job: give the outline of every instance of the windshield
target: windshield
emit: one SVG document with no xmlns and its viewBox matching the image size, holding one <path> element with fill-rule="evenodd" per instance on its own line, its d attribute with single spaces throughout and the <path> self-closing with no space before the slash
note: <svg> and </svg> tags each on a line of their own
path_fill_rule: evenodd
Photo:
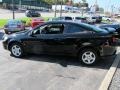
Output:
<svg viewBox="0 0 120 90">
<path fill-rule="evenodd" d="M 9 20 L 7 24 L 10 25 L 21 25 L 23 23 L 21 21 L 11 20 L 10 21 Z"/>
</svg>

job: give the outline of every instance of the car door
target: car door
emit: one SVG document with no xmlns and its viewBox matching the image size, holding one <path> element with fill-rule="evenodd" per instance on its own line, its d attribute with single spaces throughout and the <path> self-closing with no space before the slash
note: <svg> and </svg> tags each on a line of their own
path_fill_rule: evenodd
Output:
<svg viewBox="0 0 120 90">
<path fill-rule="evenodd" d="M 89 39 L 92 38 L 94 35 L 95 37 L 94 33 L 79 26 L 80 25 L 72 24 L 67 24 L 67 27 L 64 32 L 64 52 L 68 54 L 70 54 L 70 53 L 74 55 L 76 55 L 77 51 L 78 44 L 79 45 L 80 45 L 85 42 L 91 42 L 89 41 L 93 39 Z"/>
<path fill-rule="evenodd" d="M 50 25 L 51 26 L 53 27 L 48 29 L 50 30 L 47 31 L 50 31 L 45 34 L 42 34 L 43 38 L 44 36 L 45 45 L 44 50 L 47 52 L 51 53 L 55 53 L 58 54 L 56 53 L 67 54 L 71 54 L 76 55 L 77 51 L 77 49 L 78 43 L 91 42 L 92 42 L 93 39 L 90 39 L 94 37 L 92 36 L 95 36 L 94 32 L 87 30 L 75 24 L 69 23 L 64 23 L 60 24 L 54 24 Z M 58 29 L 58 27 L 63 29 L 62 30 Z M 57 33 L 53 31 L 58 31 L 58 33 Z M 55 26 L 57 25 L 57 27 Z M 48 26 L 49 27 L 49 24 Z M 54 32 L 51 32 L 52 31 Z"/>
<path fill-rule="evenodd" d="M 40 35 L 40 28 L 39 27 L 34 30 L 29 32 L 27 36 L 26 34 L 26 38 L 23 38 L 22 40 L 24 47 L 26 50 L 25 51 L 29 52 L 27 53 L 32 53 L 39 54 L 44 53 L 44 47 L 43 49 L 44 43 L 41 33 Z"/>
<path fill-rule="evenodd" d="M 64 24 L 60 23 L 49 23 L 51 24 L 46 24 L 48 25 L 44 28 L 46 29 L 41 30 L 41 36 L 44 42 L 44 51 L 47 53 L 59 53 L 63 52 L 63 48 L 64 42 L 63 43 L 64 37 L 63 33 L 64 29 Z"/>
</svg>

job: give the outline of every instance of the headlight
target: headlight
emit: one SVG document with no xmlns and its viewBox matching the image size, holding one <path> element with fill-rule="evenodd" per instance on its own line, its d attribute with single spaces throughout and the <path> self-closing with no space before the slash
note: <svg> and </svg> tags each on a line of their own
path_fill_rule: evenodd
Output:
<svg viewBox="0 0 120 90">
<path fill-rule="evenodd" d="M 5 42 L 8 38 L 7 35 L 6 37 L 4 37 Z"/>
<path fill-rule="evenodd" d="M 5 41 L 9 38 L 7 36 L 3 36 L 3 41 Z"/>
</svg>

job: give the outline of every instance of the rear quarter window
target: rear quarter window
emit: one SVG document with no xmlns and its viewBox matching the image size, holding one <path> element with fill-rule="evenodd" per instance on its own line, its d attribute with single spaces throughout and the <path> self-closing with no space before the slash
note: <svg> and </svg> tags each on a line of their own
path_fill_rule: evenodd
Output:
<svg viewBox="0 0 120 90">
<path fill-rule="evenodd" d="M 67 24 L 67 28 L 65 32 L 66 33 L 77 33 L 86 31 L 88 31 L 78 25 L 73 25 L 69 24 L 68 26 Z"/>
</svg>

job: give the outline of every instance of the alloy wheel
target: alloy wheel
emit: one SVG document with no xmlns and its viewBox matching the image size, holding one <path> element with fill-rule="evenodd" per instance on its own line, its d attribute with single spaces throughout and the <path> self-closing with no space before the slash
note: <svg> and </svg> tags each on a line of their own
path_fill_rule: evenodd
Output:
<svg viewBox="0 0 120 90">
<path fill-rule="evenodd" d="M 82 54 L 82 59 L 83 63 L 90 65 L 94 63 L 96 60 L 96 56 L 94 52 L 90 51 L 87 51 Z"/>
</svg>

